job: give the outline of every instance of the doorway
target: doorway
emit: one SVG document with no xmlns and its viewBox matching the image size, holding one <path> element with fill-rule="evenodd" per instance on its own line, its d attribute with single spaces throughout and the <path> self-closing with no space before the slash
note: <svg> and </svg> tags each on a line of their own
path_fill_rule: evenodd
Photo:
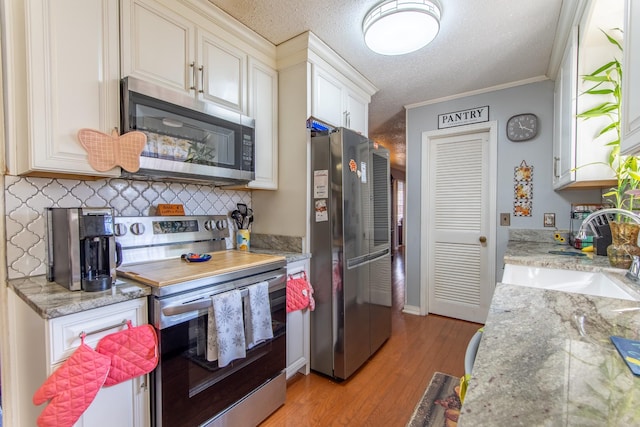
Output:
<svg viewBox="0 0 640 427">
<path fill-rule="evenodd" d="M 479 323 L 485 322 L 495 282 L 496 225 L 494 219 L 496 214 L 497 144 L 497 121 L 477 124 L 423 133 L 421 192 L 422 196 L 421 221 L 425 233 L 421 245 L 421 312 L 438 314 Z"/>
</svg>

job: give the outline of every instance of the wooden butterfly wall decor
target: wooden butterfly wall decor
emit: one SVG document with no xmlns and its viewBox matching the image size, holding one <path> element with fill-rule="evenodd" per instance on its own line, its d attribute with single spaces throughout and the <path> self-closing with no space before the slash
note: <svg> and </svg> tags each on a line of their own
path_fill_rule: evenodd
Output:
<svg viewBox="0 0 640 427">
<path fill-rule="evenodd" d="M 109 170 L 116 166 L 120 166 L 128 172 L 137 172 L 140 167 L 140 156 L 146 143 L 147 138 L 144 133 L 137 131 L 129 132 L 120 136 L 115 128 L 110 135 L 95 130 L 83 128 L 78 131 L 78 138 L 81 144 L 89 154 L 88 160 L 90 165 L 97 171 L 104 172 Z"/>
</svg>

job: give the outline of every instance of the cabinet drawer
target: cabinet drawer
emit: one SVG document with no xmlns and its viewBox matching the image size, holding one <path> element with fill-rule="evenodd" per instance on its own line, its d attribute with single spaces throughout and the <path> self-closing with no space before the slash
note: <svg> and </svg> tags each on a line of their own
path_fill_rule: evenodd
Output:
<svg viewBox="0 0 640 427">
<path fill-rule="evenodd" d="M 102 337 L 115 332 L 126 329 L 126 321 L 131 320 L 133 326 L 147 323 L 147 306 L 146 297 L 133 300 L 53 319 L 49 323 L 49 329 L 51 348 L 49 366 L 58 363 L 68 358 L 81 343 L 80 335 L 83 331 L 86 335 L 85 343 L 94 348 Z"/>
</svg>

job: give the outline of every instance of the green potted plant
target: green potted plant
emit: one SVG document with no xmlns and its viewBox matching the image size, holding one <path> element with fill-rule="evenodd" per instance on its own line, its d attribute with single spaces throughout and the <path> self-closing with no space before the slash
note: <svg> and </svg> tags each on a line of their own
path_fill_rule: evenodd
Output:
<svg viewBox="0 0 640 427">
<path fill-rule="evenodd" d="M 633 211 L 640 195 L 640 160 L 635 156 L 625 156 L 620 153 L 621 143 L 620 123 L 622 64 L 615 58 L 596 69 L 592 73 L 582 76 L 583 81 L 593 83 L 583 94 L 595 95 L 603 98 L 602 102 L 578 114 L 577 117 L 585 120 L 604 117 L 609 118 L 608 123 L 599 132 L 595 138 L 606 135 L 612 135 L 614 139 L 605 144 L 610 147 L 607 163 L 614 173 L 616 180 L 616 186 L 611 188 L 602 196 L 616 208 Z M 637 245 L 637 239 L 640 228 L 638 224 L 627 222 L 628 218 L 618 215 L 615 221 L 610 223 L 612 235 L 612 244 L 607 250 L 610 263 L 613 267 L 628 268 L 632 260 L 631 255 L 640 255 L 640 249 Z M 622 52 L 622 45 L 613 36 L 601 30 L 609 42 Z M 616 31 L 622 33 L 621 29 L 613 29 Z"/>
</svg>

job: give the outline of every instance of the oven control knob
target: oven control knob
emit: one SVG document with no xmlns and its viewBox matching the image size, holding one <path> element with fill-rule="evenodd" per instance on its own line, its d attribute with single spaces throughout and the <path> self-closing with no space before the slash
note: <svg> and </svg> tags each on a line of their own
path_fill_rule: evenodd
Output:
<svg viewBox="0 0 640 427">
<path fill-rule="evenodd" d="M 220 220 L 216 222 L 216 228 L 219 230 L 223 230 L 227 228 L 227 220 Z"/>
<path fill-rule="evenodd" d="M 130 228 L 131 232 L 135 235 L 141 235 L 144 233 L 145 229 L 144 225 L 141 223 L 133 223 Z"/>
<path fill-rule="evenodd" d="M 204 223 L 204 227 L 207 231 L 211 231 L 215 229 L 215 221 L 213 220 L 206 220 Z"/>
<path fill-rule="evenodd" d="M 114 232 L 115 236 L 122 236 L 126 234 L 127 232 L 127 228 L 125 224 L 120 223 L 116 223 L 114 226 Z"/>
</svg>

